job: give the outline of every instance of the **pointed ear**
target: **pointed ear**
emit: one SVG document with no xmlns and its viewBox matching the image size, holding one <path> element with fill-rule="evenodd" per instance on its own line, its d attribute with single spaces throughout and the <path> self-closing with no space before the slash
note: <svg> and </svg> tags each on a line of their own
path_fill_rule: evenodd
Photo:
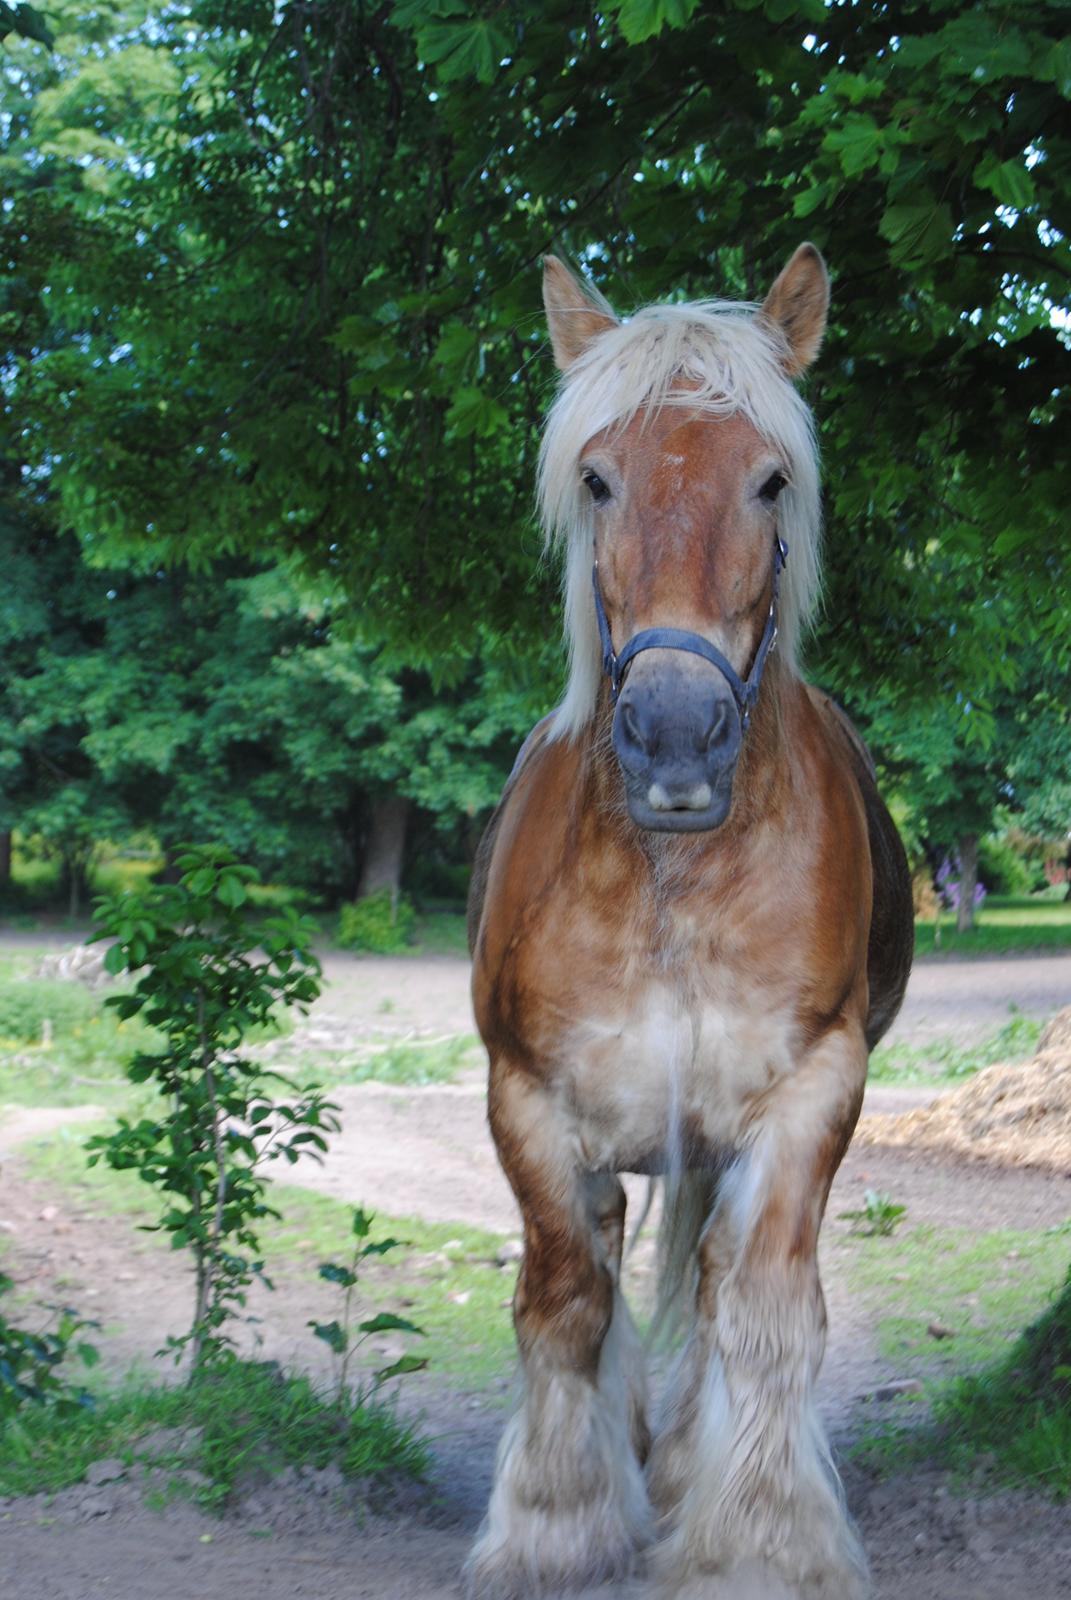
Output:
<svg viewBox="0 0 1071 1600">
<path fill-rule="evenodd" d="M 556 363 L 560 371 L 566 372 L 594 339 L 618 323 L 607 302 L 593 289 L 579 281 L 555 256 L 545 256 L 543 260 L 543 298 Z"/>
<path fill-rule="evenodd" d="M 787 347 L 783 363 L 787 375 L 793 379 L 803 373 L 815 359 L 821 344 L 826 324 L 830 295 L 828 273 L 821 254 L 811 243 L 804 243 L 799 246 L 772 286 L 759 313 L 775 324 L 783 337 Z"/>
</svg>

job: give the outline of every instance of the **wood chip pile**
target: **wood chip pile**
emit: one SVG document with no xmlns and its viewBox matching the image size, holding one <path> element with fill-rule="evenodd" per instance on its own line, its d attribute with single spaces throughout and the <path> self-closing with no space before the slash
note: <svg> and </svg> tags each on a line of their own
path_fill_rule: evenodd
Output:
<svg viewBox="0 0 1071 1600">
<path fill-rule="evenodd" d="M 1053 1018 L 1040 1037 L 1036 1055 L 1023 1062 L 993 1065 L 978 1072 L 961 1087 L 940 1097 L 927 1107 L 899 1115 L 872 1115 L 862 1118 L 855 1139 L 861 1144 L 904 1145 L 1011 1164 L 1036 1167 L 1071 1175 L 1071 1010 L 1068 1006 Z"/>
</svg>

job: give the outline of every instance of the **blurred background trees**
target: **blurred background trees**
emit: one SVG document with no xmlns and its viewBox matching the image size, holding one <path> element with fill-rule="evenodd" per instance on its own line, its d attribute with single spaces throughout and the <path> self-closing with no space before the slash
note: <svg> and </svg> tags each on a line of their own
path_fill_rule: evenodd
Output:
<svg viewBox="0 0 1071 1600">
<path fill-rule="evenodd" d="M 802 236 L 816 240 L 834 271 L 834 321 L 809 390 L 823 441 L 827 551 L 826 607 L 809 651 L 809 672 L 844 703 L 871 742 L 918 860 L 991 854 L 990 887 L 1035 885 L 1071 830 L 1066 500 L 1068 147 L 1071 62 L 1062 5 L 923 0 L 615 0 L 590 13 L 555 0 L 466 8 L 454 0 L 202 0 L 161 8 L 108 1 L 90 10 L 59 0 L 44 13 L 3 7 L 3 359 L 0 530 L 9 594 L 0 635 L 0 830 L 57 852 L 72 907 L 100 842 L 148 835 L 165 852 L 181 839 L 218 839 L 276 877 L 330 899 L 405 881 L 426 893 L 458 892 L 479 824 L 529 723 L 553 703 L 561 683 L 556 592 L 530 514 L 538 426 L 554 381 L 539 310 L 538 259 L 549 247 L 581 264 L 621 311 L 668 294 L 757 298 Z"/>
</svg>

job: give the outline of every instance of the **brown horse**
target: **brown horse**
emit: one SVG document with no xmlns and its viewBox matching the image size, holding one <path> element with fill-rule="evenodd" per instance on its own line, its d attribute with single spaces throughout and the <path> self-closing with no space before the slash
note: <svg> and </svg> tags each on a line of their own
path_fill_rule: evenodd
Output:
<svg viewBox="0 0 1071 1600">
<path fill-rule="evenodd" d="M 797 675 L 796 642 L 816 599 L 820 505 L 810 413 L 791 382 L 814 360 L 825 328 L 829 281 L 817 250 L 802 245 L 759 308 L 714 302 L 652 306 L 625 323 L 552 257 L 545 262 L 544 293 L 554 354 L 564 378 L 546 428 L 539 488 L 548 535 L 566 545 L 565 599 L 572 672 L 563 704 L 529 736 L 481 848 L 471 904 L 475 1014 L 490 1057 L 489 1119 L 499 1156 L 523 1214 L 524 1258 L 513 1305 L 526 1394 L 502 1441 L 489 1511 L 467 1571 L 478 1596 L 521 1597 L 623 1574 L 645 1544 L 664 1595 L 856 1600 L 868 1591 L 865 1565 L 812 1400 L 826 1328 L 815 1250 L 827 1195 L 860 1111 L 869 1051 L 898 1011 L 911 959 L 912 902 L 905 858 L 863 746 L 844 714 Z M 665 1175 L 662 1302 L 686 1301 L 688 1334 L 658 1420 L 649 1425 L 642 1351 L 619 1287 L 625 1200 L 619 1172 Z"/>
</svg>

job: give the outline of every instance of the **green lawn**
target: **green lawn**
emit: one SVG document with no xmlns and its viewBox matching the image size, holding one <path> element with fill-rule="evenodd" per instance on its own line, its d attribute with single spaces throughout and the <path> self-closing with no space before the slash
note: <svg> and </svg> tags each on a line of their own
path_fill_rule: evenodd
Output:
<svg viewBox="0 0 1071 1600">
<path fill-rule="evenodd" d="M 1027 1382 L 1030 1351 L 1043 1339 L 1052 1340 L 1054 1319 L 1062 1329 L 1063 1348 L 1068 1342 L 1069 1299 L 1057 1300 L 1067 1280 L 1071 1227 L 1071 1222 L 1044 1230 L 1003 1230 L 988 1234 L 926 1225 L 904 1228 L 891 1237 L 835 1237 L 830 1248 L 871 1317 L 879 1350 L 895 1376 L 922 1379 L 922 1393 L 906 1396 L 893 1416 L 872 1423 L 853 1452 L 878 1472 L 895 1472 L 914 1462 L 940 1463 L 969 1475 L 984 1451 L 1000 1481 L 1045 1490 L 1060 1498 L 1071 1494 L 1071 1413 L 1066 1394 L 1071 1369 L 1056 1367 L 1057 1392 L 1046 1398 Z"/>
<path fill-rule="evenodd" d="M 932 919 L 916 921 L 915 956 L 957 957 L 1071 950 L 1071 902 L 1034 896 L 1016 897 L 988 896 L 977 916 L 977 926 L 963 935 L 955 933 L 955 914 L 948 912 L 941 915 L 939 939 Z"/>
</svg>

